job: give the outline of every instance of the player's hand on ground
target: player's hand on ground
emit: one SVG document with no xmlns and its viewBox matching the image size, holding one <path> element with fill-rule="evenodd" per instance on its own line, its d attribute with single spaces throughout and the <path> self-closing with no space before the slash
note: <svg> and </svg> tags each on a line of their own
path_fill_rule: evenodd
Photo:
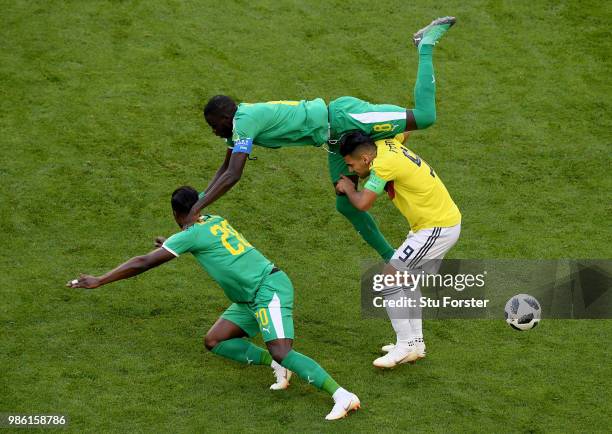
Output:
<svg viewBox="0 0 612 434">
<path fill-rule="evenodd" d="M 162 236 L 157 236 L 154 243 L 155 245 L 155 247 L 160 248 L 166 240 L 166 238 Z"/>
<path fill-rule="evenodd" d="M 343 175 L 341 175 L 341 179 L 337 182 L 336 187 L 336 192 L 345 194 L 348 192 L 346 191 L 350 191 L 355 190 L 354 185 L 352 180 Z"/>
<path fill-rule="evenodd" d="M 100 286 L 100 281 L 97 277 L 88 275 L 81 274 L 78 279 L 74 279 L 68 282 L 67 282 L 66 286 L 73 288 L 84 288 L 91 289 L 96 288 Z"/>
</svg>

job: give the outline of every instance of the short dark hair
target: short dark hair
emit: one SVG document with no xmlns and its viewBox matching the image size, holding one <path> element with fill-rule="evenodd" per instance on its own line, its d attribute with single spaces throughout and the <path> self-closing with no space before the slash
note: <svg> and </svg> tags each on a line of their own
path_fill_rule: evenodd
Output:
<svg viewBox="0 0 612 434">
<path fill-rule="evenodd" d="M 360 131 L 353 131 L 345 134 L 340 140 L 340 152 L 341 156 L 351 155 L 357 149 L 363 146 L 375 146 L 373 141 L 371 137 L 367 135 Z"/>
<path fill-rule="evenodd" d="M 223 95 L 216 95 L 209 99 L 208 103 L 204 106 L 203 113 L 206 118 L 210 115 L 216 116 L 223 115 L 233 117 L 234 114 L 237 108 L 237 106 L 233 99 L 227 96 Z"/>
<path fill-rule="evenodd" d="M 197 190 L 190 186 L 181 186 L 172 193 L 171 202 L 172 209 L 179 214 L 188 214 L 194 204 L 198 201 L 199 197 Z"/>
</svg>

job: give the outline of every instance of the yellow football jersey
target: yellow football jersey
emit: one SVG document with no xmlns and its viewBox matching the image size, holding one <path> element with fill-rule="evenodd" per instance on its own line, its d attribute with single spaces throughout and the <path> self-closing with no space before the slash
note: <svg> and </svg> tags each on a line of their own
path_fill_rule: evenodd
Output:
<svg viewBox="0 0 612 434">
<path fill-rule="evenodd" d="M 426 228 L 455 226 L 461 222 L 461 214 L 440 178 L 428 164 L 395 138 L 376 141 L 377 155 L 372 163 L 370 176 L 364 187 L 380 195 L 385 190 L 394 204 L 407 219 L 413 232 Z"/>
</svg>

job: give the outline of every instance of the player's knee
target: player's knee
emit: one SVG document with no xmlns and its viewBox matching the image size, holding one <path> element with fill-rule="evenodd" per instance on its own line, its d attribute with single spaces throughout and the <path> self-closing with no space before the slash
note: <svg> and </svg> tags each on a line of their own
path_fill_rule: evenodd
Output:
<svg viewBox="0 0 612 434">
<path fill-rule="evenodd" d="M 221 341 L 211 334 L 207 334 L 204 338 L 204 345 L 207 350 L 212 351 L 214 347 L 218 345 Z"/>
<path fill-rule="evenodd" d="M 291 346 L 285 345 L 268 345 L 268 350 L 270 354 L 275 361 L 280 364 L 291 350 Z"/>
<path fill-rule="evenodd" d="M 289 351 L 285 349 L 273 349 L 275 350 L 270 350 L 270 353 L 272 357 L 277 363 L 281 364 L 287 355 Z"/>
</svg>

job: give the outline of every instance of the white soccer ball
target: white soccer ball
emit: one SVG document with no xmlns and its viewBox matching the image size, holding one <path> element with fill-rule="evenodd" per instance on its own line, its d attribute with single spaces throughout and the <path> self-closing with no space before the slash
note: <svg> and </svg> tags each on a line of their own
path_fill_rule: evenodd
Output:
<svg viewBox="0 0 612 434">
<path fill-rule="evenodd" d="M 516 330 L 523 331 L 534 328 L 539 322 L 541 318 L 541 308 L 539 303 L 534 297 L 527 294 L 517 294 L 507 301 L 505 308 L 505 317 L 508 324 Z"/>
</svg>

